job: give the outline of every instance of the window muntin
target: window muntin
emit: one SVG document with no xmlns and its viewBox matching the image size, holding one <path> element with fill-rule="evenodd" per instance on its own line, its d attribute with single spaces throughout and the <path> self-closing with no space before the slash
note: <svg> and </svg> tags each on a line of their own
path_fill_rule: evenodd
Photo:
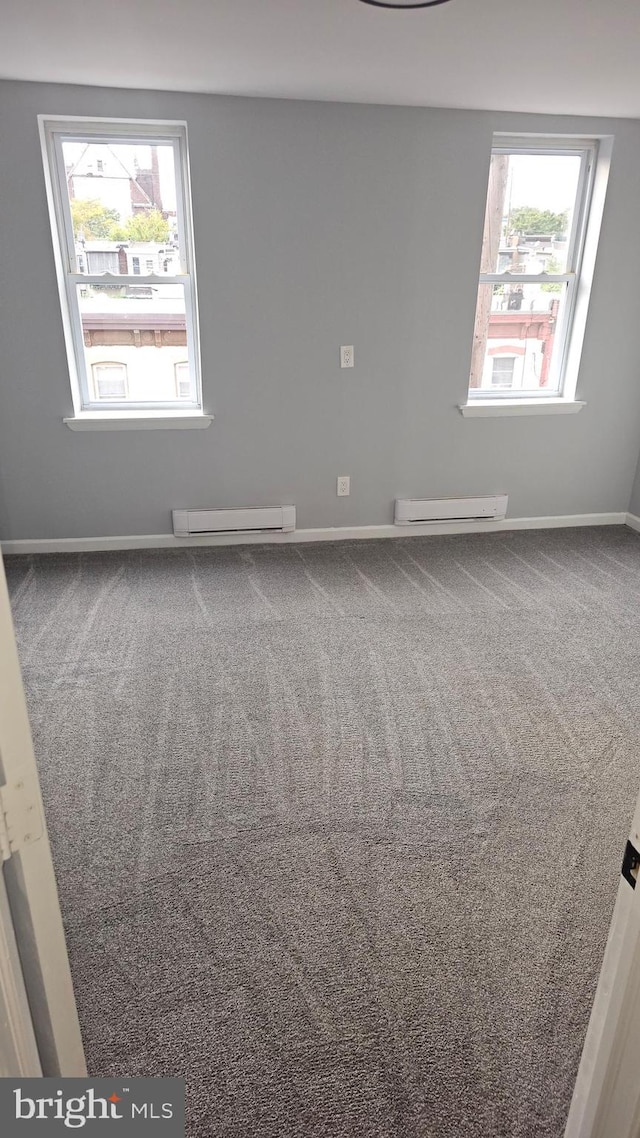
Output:
<svg viewBox="0 0 640 1138">
<path fill-rule="evenodd" d="M 104 410 L 104 396 L 98 396 L 93 369 L 100 355 L 127 370 L 126 394 L 108 396 L 110 410 L 201 410 L 197 316 L 187 165 L 185 128 L 179 124 L 142 124 L 78 120 L 43 120 L 54 221 L 54 234 L 76 411 Z M 179 398 L 175 382 L 174 365 L 187 360 L 190 394 Z"/>
<path fill-rule="evenodd" d="M 581 263 L 590 188 L 590 175 L 594 165 L 595 143 L 522 139 L 494 145 L 491 158 L 472 354 L 469 398 L 557 397 L 563 391 L 565 364 Z M 508 344 L 515 345 L 514 378 L 511 387 L 493 382 L 493 359 L 508 352 Z"/>
</svg>

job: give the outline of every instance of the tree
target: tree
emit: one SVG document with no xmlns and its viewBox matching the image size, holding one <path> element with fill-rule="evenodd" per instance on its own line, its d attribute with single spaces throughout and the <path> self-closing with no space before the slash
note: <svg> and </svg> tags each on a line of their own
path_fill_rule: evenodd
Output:
<svg viewBox="0 0 640 1138">
<path fill-rule="evenodd" d="M 511 211 L 510 217 L 506 228 L 513 232 L 524 234 L 558 236 L 562 235 L 566 232 L 568 221 L 568 210 L 558 213 L 548 210 L 543 210 L 530 206 L 521 206 Z"/>
<path fill-rule="evenodd" d="M 76 239 L 81 236 L 88 241 L 98 240 L 150 242 L 163 243 L 169 240 L 169 224 L 160 211 L 155 209 L 132 216 L 123 222 L 117 210 L 105 206 L 98 200 L 73 198 L 70 203 L 74 235 Z"/>
<path fill-rule="evenodd" d="M 126 237 L 132 241 L 165 243 L 169 237 L 169 224 L 157 208 L 147 212 L 138 214 L 128 219 L 125 226 Z"/>
<path fill-rule="evenodd" d="M 550 274 L 558 274 L 563 271 L 562 267 L 557 259 L 552 257 L 548 262 L 546 266 L 546 272 Z M 565 286 L 560 282 L 554 282 L 552 283 L 544 283 L 540 286 L 542 291 L 554 293 L 555 292 L 561 292 Z"/>
<path fill-rule="evenodd" d="M 101 240 L 110 239 L 112 230 L 120 221 L 117 210 L 106 207 L 99 201 L 94 199 L 81 199 L 73 198 L 70 204 L 74 235 L 77 239 L 82 233 L 85 240 Z"/>
</svg>

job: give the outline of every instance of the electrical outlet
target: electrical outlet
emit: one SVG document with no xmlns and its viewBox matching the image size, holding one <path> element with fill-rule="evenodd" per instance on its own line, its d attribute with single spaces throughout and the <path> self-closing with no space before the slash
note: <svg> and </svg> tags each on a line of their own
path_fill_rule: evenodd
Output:
<svg viewBox="0 0 640 1138">
<path fill-rule="evenodd" d="M 350 496 L 350 476 L 339 476 L 337 479 L 337 496 Z"/>
<path fill-rule="evenodd" d="M 340 351 L 340 364 L 341 368 L 354 368 L 354 349 L 353 345 L 348 345 L 346 346 L 341 346 Z"/>
</svg>

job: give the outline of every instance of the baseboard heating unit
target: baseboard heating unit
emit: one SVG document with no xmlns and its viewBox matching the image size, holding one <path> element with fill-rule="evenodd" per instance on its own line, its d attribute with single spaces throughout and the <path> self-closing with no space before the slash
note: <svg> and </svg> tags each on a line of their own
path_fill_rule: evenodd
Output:
<svg viewBox="0 0 640 1138">
<path fill-rule="evenodd" d="M 296 516 L 295 506 L 276 506 L 272 507 L 221 509 L 178 509 L 172 511 L 173 527 L 175 537 L 185 537 L 215 534 L 270 532 L 291 532 L 295 530 Z"/>
<path fill-rule="evenodd" d="M 467 521 L 487 520 L 492 521 L 504 519 L 506 515 L 508 500 L 507 494 L 487 497 L 450 498 L 436 499 L 396 499 L 395 506 L 394 524 L 400 526 L 418 525 L 430 522 Z"/>
</svg>

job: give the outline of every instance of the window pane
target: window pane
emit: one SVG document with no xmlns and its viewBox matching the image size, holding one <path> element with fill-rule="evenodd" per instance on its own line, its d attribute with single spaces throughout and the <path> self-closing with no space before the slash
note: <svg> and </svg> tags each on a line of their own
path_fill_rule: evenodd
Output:
<svg viewBox="0 0 640 1138">
<path fill-rule="evenodd" d="M 136 403 L 152 402 L 161 403 L 177 400 L 175 365 L 188 361 L 184 290 L 183 286 L 175 284 L 162 285 L 146 284 L 142 280 L 140 285 L 124 284 L 95 285 L 83 284 L 77 286 L 87 373 L 91 376 L 93 367 L 107 361 L 112 366 L 120 365 L 126 369 L 126 391 L 124 395 L 110 397 Z M 89 391 L 90 398 L 97 398 L 97 393 Z M 192 398 L 190 389 L 188 394 L 178 397 Z"/>
<path fill-rule="evenodd" d="M 556 332 L 561 321 L 568 288 L 566 284 L 484 284 L 479 286 L 473 349 L 470 394 L 490 391 L 494 394 L 501 390 L 558 392 L 559 384 L 559 364 Z"/>
<path fill-rule="evenodd" d="M 580 176 L 581 158 L 576 154 L 513 154 L 492 154 L 483 243 L 481 273 L 512 272 L 538 274 L 542 272 L 563 273 L 568 270 L 568 242 L 575 209 Z"/>
<path fill-rule="evenodd" d="M 173 147 L 165 143 L 142 144 L 95 141 L 79 141 L 67 138 L 62 143 L 66 180 L 74 234 L 77 271 L 90 274 L 104 273 L 138 275 L 165 274 L 178 275 L 181 271 L 177 218 L 176 172 Z"/>
</svg>

